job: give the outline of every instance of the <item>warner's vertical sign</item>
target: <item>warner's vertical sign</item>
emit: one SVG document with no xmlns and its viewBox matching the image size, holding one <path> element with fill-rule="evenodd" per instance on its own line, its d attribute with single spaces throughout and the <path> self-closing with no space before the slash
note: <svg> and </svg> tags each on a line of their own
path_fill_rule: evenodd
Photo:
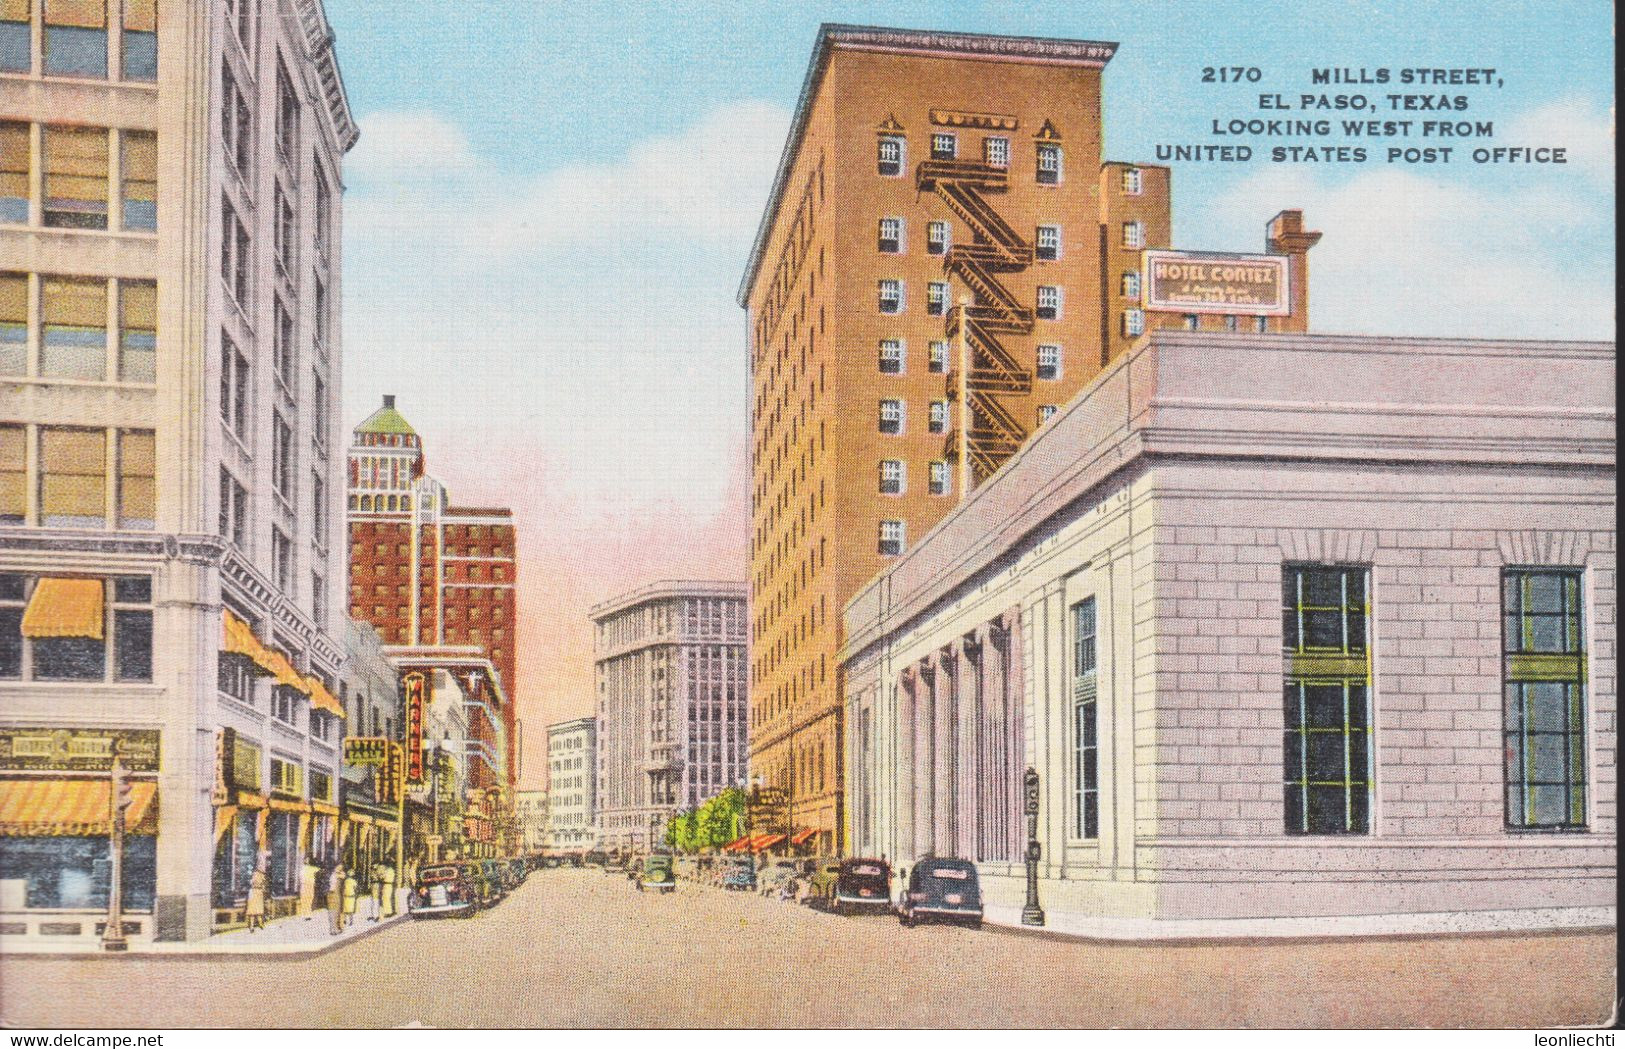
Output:
<svg viewBox="0 0 1625 1049">
<path fill-rule="evenodd" d="M 405 702 L 407 767 L 407 781 L 415 785 L 423 783 L 423 759 L 422 755 L 424 710 L 428 688 L 427 677 L 421 672 L 413 672 L 406 675 L 403 680 Z"/>
</svg>

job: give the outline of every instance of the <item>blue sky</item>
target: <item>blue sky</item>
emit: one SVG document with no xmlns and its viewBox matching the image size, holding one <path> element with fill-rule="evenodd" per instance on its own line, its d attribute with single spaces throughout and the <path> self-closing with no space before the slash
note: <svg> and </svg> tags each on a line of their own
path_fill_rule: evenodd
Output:
<svg viewBox="0 0 1625 1049">
<path fill-rule="evenodd" d="M 1149 161 L 1156 142 L 1204 142 L 1210 119 L 1254 115 L 1259 90 L 1306 91 L 1312 66 L 1496 67 L 1506 86 L 1471 90 L 1472 118 L 1496 121 L 1496 145 L 1567 145 L 1574 163 L 1560 167 L 1174 164 L 1175 246 L 1260 251 L 1263 223 L 1281 207 L 1300 207 L 1325 238 L 1311 257 L 1312 325 L 1319 330 L 1391 334 L 1611 338 L 1614 310 L 1611 9 L 1607 3 L 1336 3 L 628 3 L 503 0 L 326 0 L 347 88 L 363 136 L 346 164 L 344 292 L 347 418 L 357 421 L 388 391 L 427 439 L 431 464 L 462 501 L 513 502 L 520 511 L 530 602 L 547 609 L 522 628 L 526 688 L 549 719 L 588 709 L 586 606 L 649 574 L 745 573 L 745 323 L 733 297 L 820 21 L 1099 39 L 1121 44 L 1105 75 L 1106 156 Z M 1201 84 L 1203 65 L 1260 66 L 1258 86 Z"/>
</svg>

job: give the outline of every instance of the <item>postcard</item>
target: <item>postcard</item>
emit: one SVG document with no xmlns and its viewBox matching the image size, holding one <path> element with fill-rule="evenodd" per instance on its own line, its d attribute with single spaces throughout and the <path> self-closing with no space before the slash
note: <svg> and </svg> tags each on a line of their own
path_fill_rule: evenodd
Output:
<svg viewBox="0 0 1625 1049">
<path fill-rule="evenodd" d="M 1614 49 L 1609 6 L 1583 2 L 832 2 L 469 0 L 0 0 L 0 1025 L 32 1031 L 685 1029 L 1536 1030 L 1608 1027 L 1618 997 Z"/>
</svg>

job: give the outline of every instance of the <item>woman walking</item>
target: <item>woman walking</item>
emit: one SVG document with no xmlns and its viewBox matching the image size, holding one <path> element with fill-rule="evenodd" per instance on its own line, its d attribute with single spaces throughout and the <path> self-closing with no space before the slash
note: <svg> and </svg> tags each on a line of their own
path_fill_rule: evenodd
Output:
<svg viewBox="0 0 1625 1049">
<path fill-rule="evenodd" d="M 251 877 L 245 912 L 248 928 L 252 933 L 264 928 L 267 897 L 268 877 L 263 860 L 256 867 Z"/>
<path fill-rule="evenodd" d="M 357 904 L 358 882 L 355 874 L 353 870 L 346 872 L 343 884 L 341 928 L 351 926 L 355 919 Z"/>
</svg>

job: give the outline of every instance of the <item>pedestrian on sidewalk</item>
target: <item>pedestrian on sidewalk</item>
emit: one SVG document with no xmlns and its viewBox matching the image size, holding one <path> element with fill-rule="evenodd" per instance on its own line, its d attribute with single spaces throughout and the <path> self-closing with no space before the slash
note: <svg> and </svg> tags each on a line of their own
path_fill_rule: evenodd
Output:
<svg viewBox="0 0 1625 1049">
<path fill-rule="evenodd" d="M 342 887 L 342 908 L 340 925 L 341 930 L 350 926 L 354 922 L 357 903 L 358 885 L 356 876 L 353 871 L 346 871 Z"/>
<path fill-rule="evenodd" d="M 256 932 L 264 927 L 267 900 L 268 876 L 263 857 L 251 876 L 245 911 L 247 926 L 250 932 Z"/>
<path fill-rule="evenodd" d="M 370 892 L 373 904 L 371 921 L 376 923 L 381 919 L 383 910 L 383 873 L 384 865 L 381 861 L 372 865 L 369 872 L 371 881 Z"/>
<path fill-rule="evenodd" d="M 380 865 L 381 869 L 382 897 L 384 904 L 384 911 L 381 917 L 393 917 L 397 914 L 396 885 L 397 878 L 395 868 L 386 862 Z"/>
<path fill-rule="evenodd" d="M 331 934 L 336 935 L 343 930 L 342 901 L 346 874 L 342 863 L 336 863 L 329 875 L 327 886 L 327 896 L 326 900 L 329 917 Z"/>
</svg>

